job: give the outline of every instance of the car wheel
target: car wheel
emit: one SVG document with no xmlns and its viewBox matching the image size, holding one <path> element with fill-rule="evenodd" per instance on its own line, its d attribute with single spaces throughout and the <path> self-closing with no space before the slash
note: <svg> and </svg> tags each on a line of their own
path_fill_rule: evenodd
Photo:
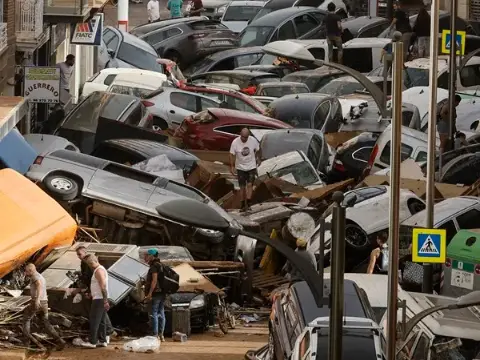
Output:
<svg viewBox="0 0 480 360">
<path fill-rule="evenodd" d="M 355 249 L 364 249 L 369 247 L 369 242 L 367 234 L 357 225 L 352 223 L 347 223 L 345 229 L 345 240 L 349 246 Z"/>
<path fill-rule="evenodd" d="M 423 203 L 417 200 L 412 200 L 408 202 L 408 206 L 409 210 L 411 213 L 413 215 L 425 209 L 427 207 Z"/>
<path fill-rule="evenodd" d="M 180 65 L 181 60 L 181 56 L 180 55 L 177 51 L 173 50 L 169 50 L 164 56 L 164 58 L 168 59 L 175 62 L 178 65 Z"/>
<path fill-rule="evenodd" d="M 268 345 L 267 356 L 267 360 L 276 360 L 275 345 L 272 329 L 269 330 Z"/>
<path fill-rule="evenodd" d="M 205 240 L 211 243 L 212 244 L 218 244 L 222 242 L 224 238 L 224 233 L 219 231 L 212 230 L 206 229 L 198 229 L 195 233 L 196 237 L 200 237 L 201 240 Z"/>
<path fill-rule="evenodd" d="M 153 131 L 158 131 L 167 130 L 168 128 L 168 124 L 164 119 L 160 118 L 156 119 L 154 119 L 154 122 L 152 127 Z"/>
<path fill-rule="evenodd" d="M 79 192 L 79 188 L 78 183 L 74 180 L 66 176 L 62 175 L 47 175 L 43 181 L 43 184 L 45 188 L 47 193 L 57 200 L 66 201 L 72 200 L 76 198 Z"/>
</svg>

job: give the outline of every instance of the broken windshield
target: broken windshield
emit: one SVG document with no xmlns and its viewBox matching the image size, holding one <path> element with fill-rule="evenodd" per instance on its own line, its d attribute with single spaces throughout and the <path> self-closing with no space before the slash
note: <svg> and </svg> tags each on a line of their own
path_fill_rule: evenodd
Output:
<svg viewBox="0 0 480 360">
<path fill-rule="evenodd" d="M 276 169 L 269 173 L 270 177 L 277 178 L 282 178 L 287 181 L 302 186 L 306 186 L 311 185 L 319 181 L 318 175 L 315 172 L 311 164 L 305 161 L 282 168 Z"/>
</svg>

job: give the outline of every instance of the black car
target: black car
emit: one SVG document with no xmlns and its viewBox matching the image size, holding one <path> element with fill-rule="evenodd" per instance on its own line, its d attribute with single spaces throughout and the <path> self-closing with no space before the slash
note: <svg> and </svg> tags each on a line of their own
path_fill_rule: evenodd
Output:
<svg viewBox="0 0 480 360">
<path fill-rule="evenodd" d="M 217 52 L 206 57 L 193 64 L 183 71 L 184 76 L 193 76 L 199 74 L 213 71 L 228 70 L 232 70 L 238 67 L 252 65 L 264 56 L 262 49 L 262 46 L 256 46 L 252 47 L 239 48 Z"/>
<path fill-rule="evenodd" d="M 377 133 L 365 132 L 337 146 L 336 152 L 333 159 L 331 168 L 328 174 L 328 183 L 334 183 L 351 178 L 358 179 L 362 176 L 364 170 L 368 163 L 369 158 L 373 148 L 379 136 Z"/>
<path fill-rule="evenodd" d="M 365 38 L 378 37 L 384 30 L 388 28 L 391 22 L 388 19 L 381 17 L 361 16 L 359 17 L 354 17 L 348 18 L 342 21 L 342 25 L 343 31 L 342 38 L 344 42 L 349 40 L 353 38 Z"/>
<path fill-rule="evenodd" d="M 271 102 L 267 110 L 268 116 L 282 121 L 290 125 L 295 128 L 314 129 L 320 130 L 326 133 L 330 133 L 337 132 L 342 124 L 343 120 L 342 108 L 338 99 L 327 94 L 313 93 L 305 93 L 301 94 L 293 94 L 284 96 Z"/>
<path fill-rule="evenodd" d="M 92 93 L 71 110 L 57 126 L 53 134 L 67 139 L 74 144 L 84 153 L 91 153 L 96 145 L 100 142 L 111 139 L 128 137 L 133 138 L 143 138 L 160 141 L 165 141 L 165 136 L 151 131 L 153 124 L 154 118 L 148 111 L 141 99 L 128 95 L 109 93 L 99 91 Z"/>
<path fill-rule="evenodd" d="M 238 44 L 237 36 L 229 29 L 218 20 L 210 20 L 191 18 L 186 19 L 194 19 L 168 25 L 140 36 L 138 37 L 152 46 L 162 58 L 166 58 L 174 61 L 184 68 L 205 56 L 219 51 L 236 48 Z"/>
<path fill-rule="evenodd" d="M 141 24 L 130 30 L 129 33 L 135 36 L 140 37 L 156 30 L 173 25 L 179 24 L 185 22 L 200 20 L 208 20 L 208 17 L 204 16 L 198 16 L 196 17 L 176 18 L 163 20 L 150 23 Z"/>
<path fill-rule="evenodd" d="M 480 142 L 477 142 L 477 140 L 480 140 L 480 136 L 478 137 L 476 136 L 472 139 L 467 139 L 470 145 L 462 147 L 458 149 L 453 150 L 443 153 L 441 157 L 441 162 L 443 167 L 442 172 L 445 168 L 446 164 L 450 163 L 450 162 L 459 157 L 466 154 L 472 154 L 480 151 Z M 436 155 L 434 165 L 435 171 L 439 171 L 440 157 Z M 426 175 L 427 171 L 427 164 L 426 162 L 421 165 L 422 172 Z"/>
<path fill-rule="evenodd" d="M 291 66 L 283 64 L 275 65 L 272 64 L 268 65 L 259 65 L 253 64 L 255 65 L 244 66 L 236 68 L 236 70 L 237 70 L 260 71 L 274 74 L 281 78 L 298 70 L 299 69 L 295 69 Z M 307 68 L 303 67 L 302 66 L 302 70 Z"/>
<path fill-rule="evenodd" d="M 269 325 L 269 338 L 268 343 L 269 359 L 276 360 L 290 359 L 298 338 L 310 323 L 321 318 L 328 318 L 330 314 L 329 306 L 318 307 L 306 282 L 302 281 L 295 283 L 285 290 L 276 295 L 273 302 Z M 375 316 L 366 293 L 351 280 L 344 280 L 344 316 L 366 319 L 374 322 Z M 374 344 L 376 339 L 369 331 L 365 334 L 357 334 L 358 329 L 345 332 L 343 339 L 344 344 L 348 343 L 348 347 L 344 346 L 344 351 L 343 359 L 351 359 L 355 358 L 368 360 L 381 359 L 381 354 L 377 357 L 379 351 Z M 328 358 L 328 335 L 321 332 L 313 332 L 308 334 L 318 336 L 317 346 L 315 359 L 323 359 Z M 330 279 L 325 279 L 324 286 L 327 298 L 330 291 Z M 306 352 L 310 351 L 310 341 L 307 345 Z"/>
<path fill-rule="evenodd" d="M 274 74 L 265 72 L 241 70 L 228 70 L 224 71 L 217 71 L 200 74 L 188 78 L 188 82 L 195 84 L 215 83 L 232 84 L 236 84 L 242 89 L 252 85 L 257 85 L 264 82 L 280 81 L 280 78 Z"/>
<path fill-rule="evenodd" d="M 261 46 L 274 41 L 294 39 L 305 39 L 316 38 L 323 26 L 323 22 L 327 14 L 326 11 L 315 8 L 302 6 L 304 7 L 292 7 L 279 10 L 252 21 L 239 35 L 240 43 L 241 47 Z"/>
<path fill-rule="evenodd" d="M 450 162 L 446 163 L 442 169 L 442 175 L 440 179 L 440 183 L 457 184 L 461 184 L 465 186 L 473 185 L 480 177 L 480 152 L 473 153 L 469 153 L 461 155 L 451 160 Z"/>
<path fill-rule="evenodd" d="M 268 159 L 292 151 L 303 151 L 312 164 L 318 171 L 325 172 L 328 165 L 329 157 L 329 151 L 328 146 L 321 131 L 309 129 L 279 129 L 264 134 L 260 142 L 260 152 L 262 159 Z"/>
<path fill-rule="evenodd" d="M 333 79 L 345 75 L 345 73 L 341 71 L 332 69 L 325 67 L 321 67 L 314 70 L 305 70 L 292 73 L 282 78 L 282 81 L 291 82 L 299 82 L 303 83 L 307 85 L 311 92 L 315 92 Z"/>
<path fill-rule="evenodd" d="M 195 156 L 183 150 L 163 143 L 140 139 L 115 139 L 105 141 L 98 145 L 91 155 L 108 160 L 123 164 L 128 163 L 133 165 L 160 155 L 166 155 L 171 162 L 180 169 L 184 169 L 184 174 L 187 175 L 191 173 L 195 167 L 196 163 L 199 159 Z"/>
</svg>

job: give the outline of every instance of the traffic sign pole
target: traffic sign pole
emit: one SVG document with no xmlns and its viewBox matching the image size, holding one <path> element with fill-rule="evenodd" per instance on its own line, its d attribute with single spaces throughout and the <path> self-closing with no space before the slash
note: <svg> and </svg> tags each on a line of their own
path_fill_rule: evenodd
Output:
<svg viewBox="0 0 480 360">
<path fill-rule="evenodd" d="M 455 106 L 456 76 L 457 62 L 456 64 L 457 50 L 457 30 L 456 26 L 457 10 L 457 0 L 452 0 L 451 5 L 451 21 L 450 25 L 451 29 L 450 51 L 449 62 L 449 73 L 449 113 L 450 121 L 449 138 L 450 140 L 446 147 L 446 151 L 453 150 L 454 138 L 454 120 L 453 115 Z"/>
<path fill-rule="evenodd" d="M 429 82 L 430 100 L 429 104 L 428 125 L 427 177 L 426 182 L 426 228 L 432 228 L 434 221 L 433 215 L 434 211 L 435 183 L 435 165 L 436 141 L 437 87 L 438 59 L 438 38 L 439 28 L 438 24 L 439 12 L 439 0 L 432 0 L 431 7 L 430 51 Z M 426 293 L 433 293 L 433 269 L 432 264 L 424 263 L 423 267 L 424 271 L 422 287 L 422 291 Z"/>
</svg>

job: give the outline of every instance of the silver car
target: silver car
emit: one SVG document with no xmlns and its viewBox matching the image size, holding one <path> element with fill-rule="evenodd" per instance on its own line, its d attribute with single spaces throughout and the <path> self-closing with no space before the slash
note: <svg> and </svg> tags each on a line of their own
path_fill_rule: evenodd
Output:
<svg viewBox="0 0 480 360">
<path fill-rule="evenodd" d="M 213 208 L 235 227 L 239 228 L 238 224 L 229 214 L 202 192 L 190 186 L 135 169 L 129 166 L 108 161 L 88 155 L 67 150 L 58 150 L 47 154 L 31 166 L 25 176 L 38 183 L 53 197 L 61 201 L 68 201 L 76 199 L 91 201 L 97 200 L 114 206 L 129 210 L 158 219 L 161 218 L 155 209 L 158 205 L 179 197 L 186 197 L 206 203 Z M 220 242 L 223 238 L 223 233 L 209 230 L 198 229 L 199 233 L 211 241 Z"/>
<path fill-rule="evenodd" d="M 184 118 L 193 114 L 200 112 L 209 108 L 216 108 L 220 107 L 221 102 L 211 97 L 175 88 L 163 87 L 148 95 L 144 100 L 149 105 L 148 110 L 154 117 L 154 121 L 153 130 L 164 130 L 169 128 L 174 130 L 183 123 Z"/>
</svg>

